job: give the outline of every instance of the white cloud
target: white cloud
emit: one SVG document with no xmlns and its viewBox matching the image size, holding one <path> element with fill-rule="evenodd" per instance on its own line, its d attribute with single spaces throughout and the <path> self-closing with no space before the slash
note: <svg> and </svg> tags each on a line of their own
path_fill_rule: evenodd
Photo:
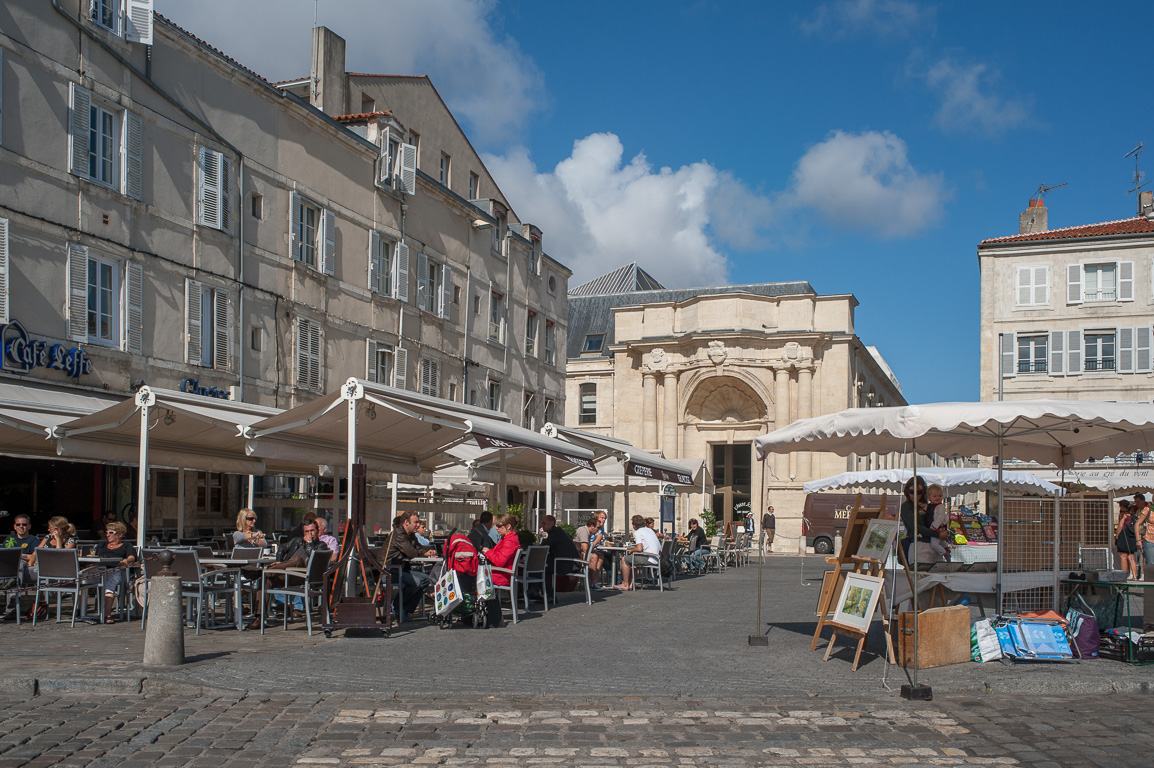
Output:
<svg viewBox="0 0 1154 768">
<path fill-rule="evenodd" d="M 624 149 L 617 135 L 600 132 L 575 141 L 572 153 L 551 171 L 539 172 L 523 148 L 500 157 L 486 156 L 485 163 L 521 218 L 543 228 L 546 251 L 573 269 L 575 285 L 634 261 L 669 287 L 719 285 L 727 283 L 727 259 L 718 246 L 723 242 L 740 248 L 764 244 L 762 232 L 772 210 L 768 200 L 750 191 L 735 178 L 704 161 L 676 168 L 653 168 L 642 153 L 623 163 Z"/>
<path fill-rule="evenodd" d="M 347 68 L 351 71 L 390 74 L 428 74 L 456 116 L 467 124 L 467 133 L 482 145 L 504 146 L 518 139 L 528 119 L 545 96 L 542 72 L 511 37 L 499 35 L 492 23 L 496 0 L 342 0 L 320 4 L 317 21 L 346 39 Z M 157 11 L 266 78 L 276 81 L 308 74 L 315 3 L 306 0 L 156 0 Z"/>
<path fill-rule="evenodd" d="M 932 66 L 925 75 L 929 87 L 940 96 L 942 103 L 936 117 L 936 122 L 944 131 L 965 130 L 975 131 L 991 135 L 997 135 L 1023 124 L 1028 118 L 1030 110 L 1028 105 L 1004 99 L 986 92 L 998 78 L 998 74 L 982 63 L 960 64 L 947 57 Z"/>
<path fill-rule="evenodd" d="M 796 165 L 791 195 L 797 203 L 817 209 L 833 223 L 874 232 L 887 238 L 909 235 L 936 223 L 942 215 L 942 207 L 948 196 L 941 174 L 920 174 L 910 163 L 905 142 L 892 133 L 872 131 L 857 134 L 835 131 L 822 142 L 809 149 Z"/>
<path fill-rule="evenodd" d="M 901 37 L 909 35 L 932 22 L 933 10 L 908 0 L 839 0 L 820 5 L 810 16 L 800 22 L 800 29 L 807 34 L 820 34 L 829 33 L 838 38 L 859 35 L 869 35 L 883 37 Z"/>
</svg>

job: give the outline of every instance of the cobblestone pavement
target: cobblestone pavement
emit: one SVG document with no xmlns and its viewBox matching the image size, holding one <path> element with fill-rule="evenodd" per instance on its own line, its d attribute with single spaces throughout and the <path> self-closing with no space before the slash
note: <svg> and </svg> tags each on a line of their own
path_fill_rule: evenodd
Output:
<svg viewBox="0 0 1154 768">
<path fill-rule="evenodd" d="M 1149 709 L 1115 697 L 1080 701 L 953 697 L 928 703 L 866 697 L 845 698 L 803 697 L 758 701 L 674 700 L 637 697 L 582 699 L 419 697 L 392 699 L 346 696 L 238 695 L 93 697 L 69 694 L 8 703 L 0 723 L 0 766 L 166 767 L 297 766 L 573 766 L 970 766 L 976 765 L 1149 767 L 1154 749 L 1154 716 Z"/>
</svg>

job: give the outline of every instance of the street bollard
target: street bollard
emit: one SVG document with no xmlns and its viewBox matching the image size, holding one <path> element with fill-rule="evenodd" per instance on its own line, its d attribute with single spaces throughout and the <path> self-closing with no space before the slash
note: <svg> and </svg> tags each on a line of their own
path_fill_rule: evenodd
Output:
<svg viewBox="0 0 1154 768">
<path fill-rule="evenodd" d="M 162 570 L 150 579 L 147 613 L 144 655 L 143 661 L 146 666 L 178 666 L 184 662 L 184 629 L 181 581 L 169 568 L 173 555 L 165 550 L 157 554 L 162 564 Z"/>
<path fill-rule="evenodd" d="M 807 554 L 806 536 L 804 534 L 799 537 L 798 548 L 798 554 L 803 555 Z"/>
</svg>

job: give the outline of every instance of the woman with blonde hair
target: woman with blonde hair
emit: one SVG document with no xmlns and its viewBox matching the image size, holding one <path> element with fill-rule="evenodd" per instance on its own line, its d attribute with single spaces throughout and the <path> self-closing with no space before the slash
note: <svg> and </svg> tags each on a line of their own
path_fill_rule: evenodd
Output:
<svg viewBox="0 0 1154 768">
<path fill-rule="evenodd" d="M 251 547 L 266 547 L 266 538 L 264 533 L 257 529 L 256 525 L 257 517 L 253 509 L 244 508 L 239 510 L 236 520 L 236 530 L 233 534 L 233 540 L 234 546 Z"/>
<path fill-rule="evenodd" d="M 63 516 L 54 516 L 48 520 L 48 533 L 41 542 L 40 547 L 63 549 L 75 549 L 77 544 L 76 531 L 75 527 Z"/>
<path fill-rule="evenodd" d="M 96 544 L 95 553 L 96 557 L 120 560 L 104 576 L 105 609 L 104 614 L 106 624 L 112 624 L 115 620 L 112 616 L 116 596 L 127 583 L 126 573 L 129 566 L 136 562 L 136 549 L 124 539 L 127 533 L 127 528 L 122 522 L 111 522 L 106 527 L 105 540 Z"/>
</svg>

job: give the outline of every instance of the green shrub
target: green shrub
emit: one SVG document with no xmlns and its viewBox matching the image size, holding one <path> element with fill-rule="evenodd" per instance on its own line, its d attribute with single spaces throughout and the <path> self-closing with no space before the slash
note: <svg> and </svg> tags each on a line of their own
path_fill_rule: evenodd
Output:
<svg viewBox="0 0 1154 768">
<path fill-rule="evenodd" d="M 717 523 L 716 518 L 713 512 L 707 509 L 703 509 L 700 515 L 700 521 L 705 531 L 707 537 L 713 537 L 717 532 Z"/>
</svg>

